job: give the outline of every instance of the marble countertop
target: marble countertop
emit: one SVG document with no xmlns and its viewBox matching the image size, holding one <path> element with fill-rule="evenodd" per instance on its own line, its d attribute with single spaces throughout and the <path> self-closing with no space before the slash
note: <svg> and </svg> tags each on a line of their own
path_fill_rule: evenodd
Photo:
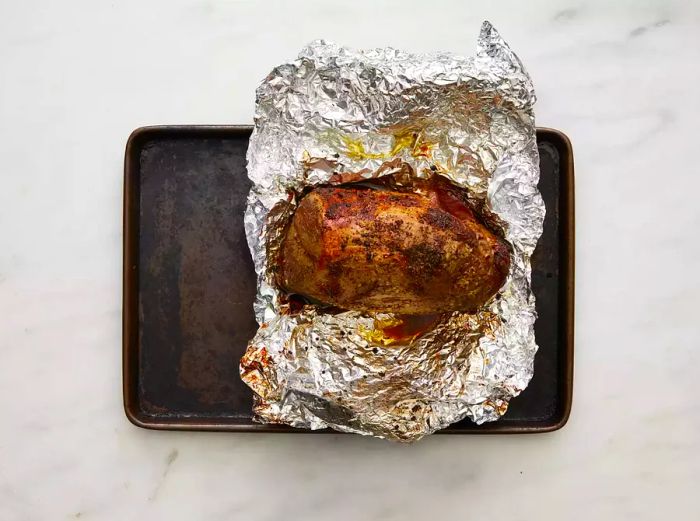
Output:
<svg viewBox="0 0 700 521">
<path fill-rule="evenodd" d="M 688 519 L 698 514 L 697 487 L 700 473 L 699 280 L 700 177 L 697 130 L 700 117 L 700 4 L 696 2 L 483 2 L 469 6 L 463 2 L 266 2 L 194 0 L 35 2 L 4 2 L 0 9 L 0 482 L 0 519 L 10 521 L 69 519 L 375 520 L 446 519 Z M 538 125 L 563 129 L 575 147 L 577 215 L 576 359 L 573 413 L 565 429 L 546 435 L 432 437 L 410 447 L 355 436 L 253 435 L 151 432 L 133 427 L 123 415 L 121 393 L 121 238 L 122 163 L 125 140 L 134 127 L 158 123 L 247 123 L 252 120 L 255 84 L 276 64 L 294 56 L 301 45 L 320 36 L 357 47 L 390 45 L 417 51 L 446 49 L 470 54 L 482 19 L 490 19 L 523 60 L 536 82 Z"/>
</svg>

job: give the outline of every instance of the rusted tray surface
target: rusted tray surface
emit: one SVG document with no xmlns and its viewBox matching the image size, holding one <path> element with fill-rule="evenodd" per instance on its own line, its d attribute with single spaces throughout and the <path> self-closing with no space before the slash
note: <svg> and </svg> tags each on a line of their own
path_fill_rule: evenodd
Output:
<svg viewBox="0 0 700 521">
<path fill-rule="evenodd" d="M 133 423 L 145 428 L 202 430 L 308 432 L 288 427 L 256 424 L 251 419 L 251 392 L 238 376 L 238 361 L 257 328 L 252 307 L 255 291 L 255 276 L 244 234 L 243 213 L 250 184 L 246 175 L 245 153 L 252 128 L 247 126 L 167 126 L 139 128 L 129 137 L 125 158 L 124 223 L 123 391 L 126 415 Z M 536 338 L 540 348 L 535 360 L 535 375 L 528 388 L 512 401 L 507 414 L 498 422 L 477 426 L 465 419 L 442 433 L 510 433 L 551 431 L 563 427 L 570 413 L 573 380 L 574 202 L 573 161 L 570 142 L 560 131 L 538 128 L 541 176 L 540 187 L 547 209 L 544 232 L 532 259 L 532 281 L 537 300 Z"/>
</svg>

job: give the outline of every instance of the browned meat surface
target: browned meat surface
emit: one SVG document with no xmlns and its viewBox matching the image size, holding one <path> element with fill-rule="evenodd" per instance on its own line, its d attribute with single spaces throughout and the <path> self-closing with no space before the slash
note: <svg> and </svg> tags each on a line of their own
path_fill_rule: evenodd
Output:
<svg viewBox="0 0 700 521">
<path fill-rule="evenodd" d="M 414 315 L 476 309 L 493 296 L 502 286 L 509 270 L 510 258 L 506 244 L 481 223 L 467 203 L 464 192 L 439 176 L 435 176 L 419 193 L 374 189 L 350 185 L 317 188 L 303 198 L 293 217 L 281 250 L 279 280 L 285 290 L 345 309 Z"/>
</svg>

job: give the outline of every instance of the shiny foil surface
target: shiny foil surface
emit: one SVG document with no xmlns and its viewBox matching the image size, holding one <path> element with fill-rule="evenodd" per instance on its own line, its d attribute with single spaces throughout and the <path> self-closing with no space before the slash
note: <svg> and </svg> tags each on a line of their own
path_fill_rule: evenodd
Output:
<svg viewBox="0 0 700 521">
<path fill-rule="evenodd" d="M 463 57 L 447 53 L 412 54 L 390 48 L 358 51 L 317 40 L 302 50 L 296 61 L 277 66 L 257 89 L 255 124 L 247 155 L 249 176 L 253 184 L 245 216 L 246 234 L 259 281 L 255 310 L 260 327 L 240 363 L 241 377 L 255 392 L 255 420 L 314 429 L 326 428 L 410 442 L 467 417 L 477 423 L 497 420 L 506 412 L 509 400 L 520 393 L 532 378 L 536 346 L 534 333 L 535 303 L 530 286 L 530 258 L 542 230 L 545 208 L 538 189 L 539 165 L 533 110 L 535 95 L 532 82 L 520 61 L 488 21 L 482 25 L 475 56 Z M 410 186 L 411 176 L 427 178 L 437 172 L 468 190 L 490 222 L 499 227 L 512 249 L 510 272 L 500 292 L 475 313 L 454 312 L 431 318 L 414 331 L 398 316 L 334 310 L 290 303 L 275 282 L 276 257 L 287 226 L 303 191 L 319 184 L 335 184 L 390 175 Z M 410 332 L 398 336 L 387 333 L 402 328 Z"/>
</svg>

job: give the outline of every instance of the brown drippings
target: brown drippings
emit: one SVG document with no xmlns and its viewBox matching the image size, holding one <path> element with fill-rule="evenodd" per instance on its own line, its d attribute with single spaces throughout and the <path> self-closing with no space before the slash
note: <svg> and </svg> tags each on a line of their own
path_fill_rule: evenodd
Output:
<svg viewBox="0 0 700 521">
<path fill-rule="evenodd" d="M 398 315 L 385 319 L 374 319 L 374 329 L 370 330 L 362 329 L 360 332 L 361 336 L 372 343 L 388 346 L 400 343 L 404 343 L 411 342 L 423 334 L 429 331 L 439 321 L 442 316 L 441 314 L 434 314 L 430 315 Z"/>
<path fill-rule="evenodd" d="M 382 331 L 386 338 L 398 341 L 402 340 L 415 338 L 426 332 L 435 325 L 441 316 L 442 315 L 404 315 L 400 316 L 400 323 L 395 325 L 384 328 Z"/>
</svg>

